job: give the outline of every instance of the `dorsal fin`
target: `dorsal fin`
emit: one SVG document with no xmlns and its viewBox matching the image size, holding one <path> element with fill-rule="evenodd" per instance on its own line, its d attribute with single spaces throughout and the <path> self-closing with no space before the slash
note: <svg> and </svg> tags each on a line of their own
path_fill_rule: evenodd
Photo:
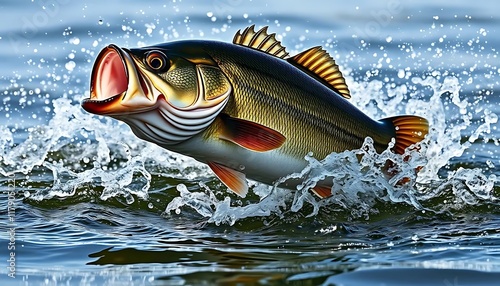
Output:
<svg viewBox="0 0 500 286">
<path fill-rule="evenodd" d="M 326 82 L 328 86 L 338 93 L 342 96 L 348 99 L 351 98 L 350 92 L 343 76 L 339 69 L 339 68 L 334 59 L 324 50 L 319 46 L 317 46 L 298 54 L 293 57 L 286 59 L 291 63 L 303 69 L 304 69 L 317 78 Z"/>
<path fill-rule="evenodd" d="M 255 33 L 255 25 L 251 25 L 253 26 L 248 27 L 242 32 L 238 31 L 235 35 L 233 39 L 233 43 L 238 45 L 245 46 L 262 51 L 280 58 L 284 58 L 290 54 L 286 51 L 284 46 L 281 45 L 281 42 L 276 39 L 276 33 L 268 34 L 267 31 L 267 25 Z"/>
</svg>

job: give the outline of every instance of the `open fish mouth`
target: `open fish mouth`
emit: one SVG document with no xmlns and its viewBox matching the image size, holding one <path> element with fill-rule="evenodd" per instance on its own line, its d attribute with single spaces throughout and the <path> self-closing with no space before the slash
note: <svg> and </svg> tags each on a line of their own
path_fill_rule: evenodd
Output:
<svg viewBox="0 0 500 286">
<path fill-rule="evenodd" d="M 142 112 L 153 107 L 155 104 L 150 86 L 146 83 L 144 78 L 138 73 L 134 58 L 126 50 L 120 48 L 112 43 L 101 51 L 96 60 L 92 70 L 90 88 L 90 97 L 82 101 L 82 107 L 88 112 L 100 115 L 114 115 L 135 113 Z"/>
<path fill-rule="evenodd" d="M 89 112 L 97 114 L 109 114 L 113 109 L 112 107 L 120 103 L 127 91 L 128 87 L 129 79 L 125 61 L 120 48 L 114 45 L 110 45 L 102 50 L 98 56 L 94 65 L 91 76 L 90 91 L 90 98 L 84 99 L 82 103 L 82 107 Z"/>
<path fill-rule="evenodd" d="M 128 83 L 128 77 L 124 62 L 119 50 L 113 46 L 109 46 L 101 52 L 93 71 L 91 85 L 92 88 L 91 93 L 91 99 L 99 101 L 106 101 L 110 99 L 123 94 L 127 91 Z"/>
</svg>

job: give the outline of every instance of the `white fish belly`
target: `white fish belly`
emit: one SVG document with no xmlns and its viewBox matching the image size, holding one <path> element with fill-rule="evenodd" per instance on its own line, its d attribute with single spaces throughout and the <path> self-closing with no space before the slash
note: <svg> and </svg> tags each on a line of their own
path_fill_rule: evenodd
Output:
<svg viewBox="0 0 500 286">
<path fill-rule="evenodd" d="M 307 162 L 304 158 L 299 159 L 284 154 L 277 149 L 265 152 L 258 152 L 252 151 L 232 143 L 222 140 L 205 140 L 200 136 L 195 136 L 189 140 L 174 146 L 168 146 L 168 149 L 192 157 L 197 160 L 204 163 L 211 162 L 215 162 L 239 171 L 245 174 L 247 178 L 268 184 L 272 184 L 278 180 L 290 174 L 302 171 L 307 166 Z M 296 181 L 288 181 L 280 186 L 291 188 L 295 187 L 299 183 Z"/>
</svg>

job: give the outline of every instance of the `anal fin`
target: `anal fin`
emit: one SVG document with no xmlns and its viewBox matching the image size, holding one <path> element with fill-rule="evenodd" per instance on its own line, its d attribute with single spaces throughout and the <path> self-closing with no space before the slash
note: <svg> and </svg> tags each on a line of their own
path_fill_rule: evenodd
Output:
<svg viewBox="0 0 500 286">
<path fill-rule="evenodd" d="M 318 185 L 313 188 L 312 189 L 313 193 L 314 193 L 321 198 L 326 198 L 331 196 L 332 195 L 331 191 L 331 187 L 327 186 L 318 186 Z"/>
<path fill-rule="evenodd" d="M 248 186 L 245 174 L 233 169 L 215 162 L 207 162 L 208 165 L 215 174 L 229 189 L 237 194 L 241 197 L 245 197 L 248 192 Z"/>
</svg>

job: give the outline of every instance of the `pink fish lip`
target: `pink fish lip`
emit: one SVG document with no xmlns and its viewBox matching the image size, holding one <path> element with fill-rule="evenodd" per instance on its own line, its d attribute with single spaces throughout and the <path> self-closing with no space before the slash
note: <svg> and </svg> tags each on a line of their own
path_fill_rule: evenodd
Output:
<svg viewBox="0 0 500 286">
<path fill-rule="evenodd" d="M 91 113 L 102 115 L 109 115 L 115 109 L 127 93 L 129 81 L 129 77 L 126 64 L 123 55 L 124 51 L 116 45 L 111 44 L 102 50 L 97 57 L 91 73 L 90 92 L 90 97 L 83 100 L 82 103 L 82 108 Z"/>
</svg>

